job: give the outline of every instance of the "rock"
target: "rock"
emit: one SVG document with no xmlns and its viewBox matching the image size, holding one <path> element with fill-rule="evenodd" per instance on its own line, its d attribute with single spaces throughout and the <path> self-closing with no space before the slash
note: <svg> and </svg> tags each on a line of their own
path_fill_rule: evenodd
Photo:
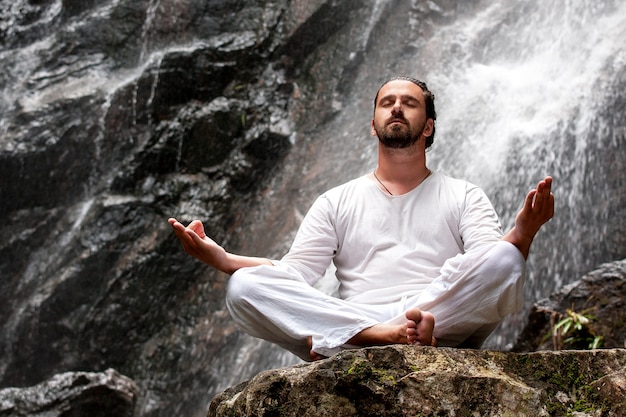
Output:
<svg viewBox="0 0 626 417">
<path fill-rule="evenodd" d="M 203 218 L 213 238 L 245 253 L 237 227 L 248 230 L 242 222 L 260 220 L 252 209 L 292 148 L 297 117 L 293 117 L 295 78 L 288 76 L 281 60 L 291 52 L 283 48 L 305 22 L 316 36 L 310 42 L 321 43 L 334 32 L 314 30 L 320 26 L 308 20 L 325 1 L 217 1 L 182 4 L 178 0 L 97 2 L 15 0 L 0 7 L 0 63 L 4 69 L 0 77 L 0 215 L 4 220 L 0 233 L 0 388 L 34 385 L 64 371 L 78 369 L 96 371 L 114 368 L 136 380 L 141 394 L 137 404 L 141 414 L 203 416 L 207 399 L 229 384 L 224 368 L 239 378 L 231 366 L 250 340 L 238 333 L 223 304 L 226 275 L 209 269 L 184 253 L 166 221 L 171 215 L 186 223 Z M 284 353 L 276 352 L 251 361 L 263 369 Z M 320 18 L 332 16 L 334 7 L 327 7 Z M 279 227 L 295 227 L 281 216 Z M 342 1 L 344 17 L 352 8 Z"/>
<path fill-rule="evenodd" d="M 184 222 L 202 218 L 211 237 L 236 253 L 280 257 L 286 252 L 302 217 L 318 193 L 373 168 L 375 140 L 369 133 L 373 94 L 384 78 L 400 71 L 428 80 L 443 106 L 431 166 L 453 176 L 461 176 L 485 188 L 506 225 L 511 223 L 532 178 L 554 174 L 559 211 L 534 244 L 526 296 L 534 302 L 603 262 L 624 258 L 626 231 L 624 224 L 624 101 L 623 18 L 620 1 L 589 2 L 565 9 L 555 2 L 400 1 L 360 0 L 115 0 L 0 0 L 0 250 L 0 388 L 32 386 L 68 370 L 103 371 L 111 367 L 132 378 L 138 384 L 137 415 L 203 417 L 208 399 L 265 369 L 292 365 L 296 359 L 275 346 L 260 343 L 238 331 L 223 304 L 227 278 L 183 253 L 166 220 L 171 215 Z M 525 322 L 527 310 L 515 321 L 503 324 L 494 348 L 511 344 Z M 587 36 L 587 22 L 595 22 L 593 36 Z M 534 77 L 519 77 L 529 64 Z M 586 69 L 582 71 L 555 71 L 550 67 Z M 543 54 L 558 45 L 560 53 Z"/>
<path fill-rule="evenodd" d="M 626 310 L 625 306 L 626 294 L 626 259 L 622 260 L 603 264 L 597 269 L 585 275 L 581 279 L 566 286 L 545 299 L 540 300 L 533 306 L 529 315 L 528 323 L 522 332 L 513 348 L 516 352 L 554 349 L 557 342 L 550 337 L 552 327 L 562 318 L 567 316 L 568 310 L 591 317 L 591 322 L 575 335 L 576 339 L 570 343 L 566 343 L 564 347 L 569 348 L 586 349 L 594 335 L 601 336 L 604 348 L 626 348 Z"/>
<path fill-rule="evenodd" d="M 519 353 L 394 345 L 345 351 L 328 359 L 312 363 L 263 372 L 251 380 L 229 389 L 216 396 L 210 404 L 208 415 L 213 417 L 230 416 L 429 416 L 453 415 L 476 416 L 621 416 L 626 415 L 626 349 L 586 351 L 572 351 Z"/>
<path fill-rule="evenodd" d="M 100 373 L 76 372 L 70 372 L 59 374 L 44 382 L 34 386 L 25 388 L 8 388 L 0 390 L 0 416 L 5 417 L 37 416 L 42 417 L 68 417 L 73 416 L 108 417 L 133 416 L 135 403 L 137 398 L 137 387 L 133 381 L 114 370 L 110 369 Z"/>
</svg>

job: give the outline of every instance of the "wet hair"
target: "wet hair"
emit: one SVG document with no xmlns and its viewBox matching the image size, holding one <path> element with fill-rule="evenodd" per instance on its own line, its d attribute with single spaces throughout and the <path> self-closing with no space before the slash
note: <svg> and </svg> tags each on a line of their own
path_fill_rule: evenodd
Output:
<svg viewBox="0 0 626 417">
<path fill-rule="evenodd" d="M 433 119 L 433 127 L 431 135 L 427 137 L 425 145 L 426 149 L 430 147 L 434 141 L 435 129 L 436 114 L 434 102 L 435 98 L 434 94 L 429 90 L 425 82 L 406 76 L 395 76 L 388 79 L 381 85 L 376 94 L 374 101 L 374 110 L 376 107 L 380 90 L 388 83 L 392 81 L 399 80 L 410 81 L 422 89 L 425 102 L 425 108 L 427 117 Z"/>
</svg>

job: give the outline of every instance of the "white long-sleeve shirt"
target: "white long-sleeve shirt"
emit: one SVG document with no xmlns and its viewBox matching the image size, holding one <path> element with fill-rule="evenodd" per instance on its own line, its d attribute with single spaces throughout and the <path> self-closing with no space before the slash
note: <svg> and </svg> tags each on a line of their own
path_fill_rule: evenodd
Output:
<svg viewBox="0 0 626 417">
<path fill-rule="evenodd" d="M 372 304 L 390 303 L 419 293 L 438 276 L 440 269 L 448 259 L 488 243 L 493 243 L 501 240 L 502 232 L 498 218 L 489 200 L 481 189 L 472 184 L 434 172 L 416 188 L 401 196 L 392 196 L 382 191 L 376 183 L 364 176 L 327 191 L 316 200 L 302 222 L 291 249 L 281 261 L 296 269 L 311 286 L 324 274 L 331 261 L 335 263 L 340 297 L 357 303 Z"/>
</svg>

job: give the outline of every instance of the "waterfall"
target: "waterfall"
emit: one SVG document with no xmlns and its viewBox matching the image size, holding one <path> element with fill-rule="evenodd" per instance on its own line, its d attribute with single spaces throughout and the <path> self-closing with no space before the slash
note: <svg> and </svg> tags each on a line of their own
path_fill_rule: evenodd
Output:
<svg viewBox="0 0 626 417">
<path fill-rule="evenodd" d="M 512 1 L 382 0 L 261 0 L 194 2 L 175 0 L 114 0 L 103 2 L 0 0 L 0 65 L 0 207 L 0 386 L 33 385 L 52 374 L 72 369 L 103 370 L 111 366 L 139 382 L 138 416 L 203 415 L 212 395 L 265 369 L 300 362 L 293 355 L 240 333 L 223 305 L 226 278 L 184 255 L 165 220 L 174 215 L 185 221 L 202 218 L 211 236 L 234 252 L 277 258 L 286 253 L 304 213 L 320 192 L 375 169 L 377 142 L 370 134 L 373 95 L 390 75 L 410 75 L 426 81 L 436 96 L 437 133 L 426 163 L 432 169 L 482 186 L 500 215 L 503 229 L 510 228 L 527 192 L 546 175 L 553 175 L 556 215 L 537 235 L 528 262 L 524 310 L 506 319 L 486 344 L 489 348 L 506 349 L 520 332 L 531 304 L 603 263 L 626 257 L 625 190 L 626 102 L 626 2 L 616 0 Z M 332 293 L 336 285 L 330 268 L 320 287 Z"/>
</svg>

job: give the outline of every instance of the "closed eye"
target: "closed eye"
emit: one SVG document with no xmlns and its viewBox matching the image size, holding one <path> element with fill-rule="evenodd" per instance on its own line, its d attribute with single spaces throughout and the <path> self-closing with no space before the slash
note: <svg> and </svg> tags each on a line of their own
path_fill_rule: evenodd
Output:
<svg viewBox="0 0 626 417">
<path fill-rule="evenodd" d="M 403 98 L 403 104 L 409 107 L 418 107 L 420 103 L 419 102 L 419 101 L 412 97 L 408 97 L 410 98 Z"/>
<path fill-rule="evenodd" d="M 411 96 L 403 96 L 399 99 L 401 99 L 401 105 L 409 107 L 414 108 L 420 106 L 420 102 L 415 97 Z M 396 101 L 396 96 L 388 96 L 386 97 L 382 97 L 379 101 L 377 106 L 384 107 L 389 107 L 395 105 Z"/>
</svg>

